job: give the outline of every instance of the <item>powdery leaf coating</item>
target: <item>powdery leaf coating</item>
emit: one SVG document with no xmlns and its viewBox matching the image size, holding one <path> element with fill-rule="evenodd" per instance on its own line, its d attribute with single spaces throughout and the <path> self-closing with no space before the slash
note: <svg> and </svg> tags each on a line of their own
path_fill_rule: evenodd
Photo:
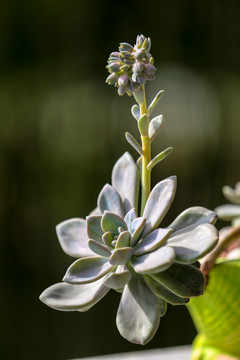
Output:
<svg viewBox="0 0 240 360">
<path fill-rule="evenodd" d="M 59 242 L 63 250 L 66 254 L 77 258 L 89 256 L 94 256 L 94 254 L 89 248 L 87 244 L 88 234 L 87 236 L 86 220 L 79 218 L 74 218 L 62 222 L 56 226 L 56 230 Z"/>
<path fill-rule="evenodd" d="M 137 256 L 131 259 L 131 264 L 133 268 L 137 273 L 142 274 L 153 274 L 166 269 L 171 266 L 171 265 L 175 259 L 175 254 L 174 250 L 170 247 L 165 246 L 159 248 L 152 252 L 143 255 Z"/>
<path fill-rule="evenodd" d="M 176 190 L 176 177 L 172 176 L 158 183 L 152 190 L 149 196 L 142 216 L 147 219 L 145 227 L 142 235 L 145 236 L 151 232 L 152 230 L 156 229 L 164 217 L 168 210 L 174 198 Z"/>
<path fill-rule="evenodd" d="M 169 234 L 171 234 L 172 230 L 173 229 L 157 229 L 152 232 L 145 238 L 144 239 L 139 241 L 138 243 L 134 248 L 134 255 L 142 255 L 157 249 L 160 245 L 164 243 Z"/>
<path fill-rule="evenodd" d="M 158 228 L 173 200 L 176 188 L 176 177 L 171 177 L 163 180 L 154 187 L 147 201 L 142 217 L 138 217 L 137 211 L 138 207 L 139 175 L 136 165 L 130 154 L 125 153 L 117 162 L 114 167 L 112 177 L 113 185 L 105 185 L 99 196 L 97 210 L 91 213 L 86 222 L 82 219 L 71 219 L 58 225 L 57 231 L 60 243 L 65 252 L 72 256 L 79 257 L 68 269 L 62 283 L 54 285 L 41 294 L 41 300 L 49 306 L 59 310 L 68 311 L 85 311 L 89 309 L 103 297 L 111 288 L 123 293 L 117 315 L 117 325 L 120 332 L 127 340 L 140 344 L 146 344 L 156 332 L 160 318 L 166 312 L 167 302 L 175 305 L 188 303 L 189 297 L 200 295 L 203 291 L 204 279 L 202 273 L 195 266 L 195 260 L 202 256 L 214 246 L 217 240 L 217 231 L 212 225 L 216 219 L 216 214 L 206 209 L 199 207 L 190 208 L 178 216 L 176 220 L 167 228 Z"/>
<path fill-rule="evenodd" d="M 117 215 L 113 212 L 108 211 L 104 211 L 101 222 L 101 226 L 104 232 L 108 232 L 109 231 L 113 233 L 114 235 L 118 234 L 118 228 L 120 227 L 124 229 L 125 230 L 127 230 L 127 226 L 123 219 L 121 217 Z"/>
<path fill-rule="evenodd" d="M 109 264 L 108 259 L 98 256 L 93 256 L 95 257 L 83 258 L 75 261 L 68 269 L 63 279 L 63 281 L 70 283 L 77 284 L 84 284 L 96 281 L 97 280 L 105 275 L 110 272 L 113 268 L 113 266 Z"/>
<path fill-rule="evenodd" d="M 102 213 L 106 210 L 111 211 L 122 217 L 124 216 L 123 207 L 123 205 L 120 197 L 117 191 L 111 185 L 107 184 L 106 184 L 101 191 L 98 198 L 98 207 L 101 211 Z"/>
<path fill-rule="evenodd" d="M 47 288 L 40 296 L 40 300 L 47 305 L 52 308 L 63 311 L 85 311 L 92 307 L 106 295 L 109 289 L 103 285 L 103 280 L 105 279 L 101 279 L 92 283 L 81 285 L 76 285 L 64 283 L 58 283 Z"/>
<path fill-rule="evenodd" d="M 120 248 L 115 250 L 112 254 L 109 260 L 109 263 L 112 265 L 123 265 L 127 263 L 130 259 L 131 258 L 133 253 L 133 249 L 130 247 L 123 247 L 125 248 Z"/>
<path fill-rule="evenodd" d="M 105 257 L 109 257 L 111 255 L 111 251 L 108 248 L 108 247 L 92 239 L 89 239 L 88 241 L 88 245 L 91 250 L 96 254 Z"/>
<path fill-rule="evenodd" d="M 86 221 L 87 223 L 87 231 L 88 239 L 93 239 L 99 242 L 99 243 L 103 243 L 102 237 L 103 233 L 101 226 L 101 216 L 88 216 Z"/>
<path fill-rule="evenodd" d="M 132 276 L 132 274 L 126 266 L 118 266 L 118 267 L 116 271 L 115 273 L 113 272 L 109 274 L 106 276 L 104 281 L 104 285 L 110 288 L 117 290 L 123 288 L 130 280 Z M 122 269 L 118 270 L 120 267 Z"/>
<path fill-rule="evenodd" d="M 176 255 L 176 261 L 182 263 L 192 263 L 203 256 L 214 248 L 218 241 L 218 233 L 216 229 L 213 225 L 209 224 L 203 224 L 199 225 L 189 226 L 186 228 L 176 232 L 169 236 L 167 241 L 167 245 L 173 247 L 175 251 Z"/>
<path fill-rule="evenodd" d="M 160 320 L 160 305 L 155 296 L 142 277 L 138 275 L 134 275 L 124 288 L 117 314 L 117 318 L 116 321 L 118 329 L 121 335 L 129 341 L 138 344 L 145 344 L 151 340 L 158 328 Z"/>
<path fill-rule="evenodd" d="M 161 128 L 163 121 L 163 115 L 158 115 L 158 116 L 152 119 L 149 125 L 149 129 L 148 131 L 149 137 L 151 141 L 156 137 Z"/>
<path fill-rule="evenodd" d="M 173 229 L 174 232 L 187 228 L 189 226 L 198 225 L 208 223 L 214 225 L 217 219 L 217 214 L 214 212 L 205 208 L 198 206 L 194 207 L 191 207 L 185 210 L 180 214 L 178 216 L 169 226 L 169 228 Z"/>
<path fill-rule="evenodd" d="M 120 194 L 124 207 L 125 214 L 133 208 L 138 209 L 139 183 L 139 173 L 136 165 L 133 159 L 127 151 L 115 164 L 112 173 L 112 184 L 119 194 Z"/>
</svg>

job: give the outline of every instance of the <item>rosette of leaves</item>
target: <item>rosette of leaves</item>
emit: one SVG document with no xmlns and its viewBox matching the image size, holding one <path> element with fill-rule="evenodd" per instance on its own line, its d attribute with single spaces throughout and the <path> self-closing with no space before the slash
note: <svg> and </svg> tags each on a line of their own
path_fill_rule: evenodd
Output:
<svg viewBox="0 0 240 360">
<path fill-rule="evenodd" d="M 215 209 L 220 219 L 227 221 L 232 221 L 232 226 L 240 225 L 240 182 L 238 182 L 235 187 L 236 188 L 232 188 L 229 186 L 224 186 L 222 191 L 227 200 L 231 202 L 231 204 L 225 204 L 220 206 Z"/>
<path fill-rule="evenodd" d="M 125 153 L 115 164 L 112 174 L 112 185 L 106 184 L 100 193 L 96 210 L 89 215 L 86 220 L 79 218 L 70 219 L 61 223 L 57 226 L 57 233 L 60 244 L 65 253 L 78 259 L 68 269 L 61 283 L 51 286 L 43 292 L 40 298 L 47 305 L 55 309 L 65 311 L 86 311 L 96 304 L 111 288 L 122 293 L 116 320 L 118 329 L 122 336 L 131 342 L 141 344 L 145 344 L 150 341 L 157 329 L 160 321 L 160 317 L 164 315 L 168 303 L 175 305 L 187 303 L 190 297 L 197 296 L 203 293 L 204 279 L 202 272 L 197 267 L 197 261 L 214 247 L 218 239 L 217 231 L 213 225 L 216 220 L 216 213 L 201 207 L 192 207 L 183 212 L 166 228 L 161 228 L 160 225 L 172 202 L 176 191 L 176 177 L 170 177 L 160 182 L 152 189 L 145 206 L 142 216 L 138 216 L 139 171 L 133 159 L 129 153 Z"/>
<path fill-rule="evenodd" d="M 119 51 L 111 53 L 108 59 L 108 63 L 107 68 L 110 73 L 106 81 L 109 85 L 113 85 L 117 87 L 119 95 L 124 95 L 126 92 L 130 97 L 133 93 L 141 91 L 141 86 L 145 84 L 147 80 L 153 80 L 156 69 L 153 64 L 154 60 L 152 56 L 149 51 L 151 47 L 151 40 L 142 35 L 137 36 L 136 43 L 134 46 L 124 42 L 119 44 Z"/>
</svg>

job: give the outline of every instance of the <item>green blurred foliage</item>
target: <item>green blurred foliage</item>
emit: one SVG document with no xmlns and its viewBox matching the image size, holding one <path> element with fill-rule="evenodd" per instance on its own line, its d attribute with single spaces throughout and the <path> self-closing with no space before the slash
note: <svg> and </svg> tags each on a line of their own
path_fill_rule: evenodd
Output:
<svg viewBox="0 0 240 360">
<path fill-rule="evenodd" d="M 43 289 L 55 282 L 60 281 L 72 259 L 62 253 L 55 234 L 54 225 L 71 217 L 84 217 L 95 207 L 97 195 L 104 184 L 110 181 L 112 165 L 127 149 L 135 156 L 124 138 L 125 130 L 138 137 L 136 123 L 129 111 L 134 101 L 126 96 L 119 98 L 115 89 L 104 84 L 107 73 L 105 66 L 109 53 L 116 50 L 120 40 L 134 43 L 136 34 L 142 33 L 151 37 L 153 45 L 152 51 L 158 71 L 156 81 L 147 85 L 149 101 L 160 88 L 166 89 L 158 109 L 164 114 L 165 124 L 153 147 L 153 155 L 169 146 L 174 146 L 174 153 L 153 170 L 153 183 L 173 174 L 178 174 L 178 190 L 174 205 L 164 221 L 168 225 L 185 207 L 197 205 L 213 208 L 223 202 L 221 187 L 225 184 L 233 185 L 239 180 L 240 80 L 240 49 L 239 2 L 231 0 L 227 3 L 222 1 L 134 1 L 37 1 L 2 0 L 0 4 L 0 41 L 1 45 L 0 68 L 0 188 L 1 276 L 2 294 L 0 301 L 2 312 L 0 355 L 2 359 L 67 359 L 96 354 L 135 350 L 140 348 L 128 343 L 119 336 L 114 319 L 120 296 L 113 292 L 87 313 L 60 313 L 46 307 L 37 299 Z M 156 337 L 146 348 L 177 345 L 191 342 L 195 333 L 186 309 L 172 307 L 163 319 Z"/>
</svg>

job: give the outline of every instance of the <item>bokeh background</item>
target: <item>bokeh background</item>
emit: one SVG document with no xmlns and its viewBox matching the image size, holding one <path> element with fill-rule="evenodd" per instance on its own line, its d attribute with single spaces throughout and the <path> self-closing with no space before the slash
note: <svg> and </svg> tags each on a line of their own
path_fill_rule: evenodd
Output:
<svg viewBox="0 0 240 360">
<path fill-rule="evenodd" d="M 93 355 L 139 350 L 139 346 L 127 343 L 118 333 L 115 324 L 115 316 L 119 301 L 119 294 L 112 292 L 87 313 L 67 313 L 54 311 L 41 303 L 37 298 L 45 288 L 61 279 L 72 260 L 62 252 L 55 234 L 55 224 L 72 217 L 84 217 L 95 207 L 97 196 L 103 185 L 110 180 L 112 166 L 126 149 L 136 156 L 123 137 L 126 130 L 138 137 L 136 123 L 129 112 L 134 100 L 127 97 L 118 97 L 116 90 L 104 83 L 107 73 L 105 66 L 109 52 L 116 51 L 119 41 L 134 43 L 136 35 L 141 33 L 152 38 L 152 51 L 158 71 L 155 82 L 146 85 L 149 102 L 159 89 L 165 89 L 165 94 L 155 114 L 163 112 L 165 120 L 162 130 L 153 147 L 153 155 L 169 146 L 175 147 L 173 154 L 153 170 L 153 184 L 167 176 L 178 174 L 178 190 L 174 203 L 163 224 L 169 224 L 176 215 L 189 206 L 202 205 L 212 209 L 225 202 L 220 190 L 226 184 L 233 186 L 240 178 L 239 150 L 240 110 L 240 29 L 239 19 L 240 5 L 238 0 L 221 1 L 217 0 L 122 1 L 50 0 L 1 0 L 0 7 L 0 210 L 1 315 L 0 358 L 6 360 L 61 360 Z M 152 348 L 192 343 L 196 331 L 185 307 L 170 307 L 162 321 L 155 338 L 146 348 Z"/>
</svg>

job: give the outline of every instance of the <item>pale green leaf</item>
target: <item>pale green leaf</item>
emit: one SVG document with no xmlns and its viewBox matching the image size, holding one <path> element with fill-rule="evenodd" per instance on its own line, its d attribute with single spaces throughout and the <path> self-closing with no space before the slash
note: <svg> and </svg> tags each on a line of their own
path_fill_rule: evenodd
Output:
<svg viewBox="0 0 240 360">
<path fill-rule="evenodd" d="M 109 262 L 110 264 L 115 266 L 116 265 L 123 265 L 127 263 L 130 259 L 133 253 L 133 249 L 130 247 L 125 247 L 123 248 L 115 249 L 115 250 L 112 254 L 109 260 Z"/>
<path fill-rule="evenodd" d="M 109 232 L 109 231 L 115 235 L 118 235 L 118 231 L 119 227 L 124 228 L 122 229 L 127 230 L 127 226 L 123 219 L 119 216 L 114 213 L 109 211 L 105 211 L 102 217 L 101 222 L 101 226 L 104 232 Z"/>
<path fill-rule="evenodd" d="M 119 194 L 118 193 L 112 185 L 106 184 L 101 191 L 98 198 L 98 207 L 101 211 L 103 214 L 105 210 L 107 210 L 113 212 L 122 217 L 124 216 L 123 204 Z"/>
</svg>

